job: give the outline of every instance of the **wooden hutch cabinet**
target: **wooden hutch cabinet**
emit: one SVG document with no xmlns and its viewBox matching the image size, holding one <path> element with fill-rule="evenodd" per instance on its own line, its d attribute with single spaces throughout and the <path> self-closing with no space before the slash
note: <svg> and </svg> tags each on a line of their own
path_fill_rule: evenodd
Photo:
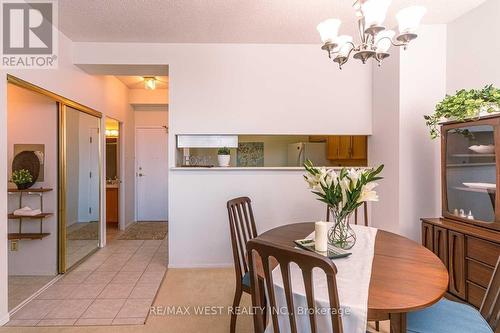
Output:
<svg viewBox="0 0 500 333">
<path fill-rule="evenodd" d="M 437 255 L 449 270 L 449 280 L 448 295 L 469 303 L 476 307 L 480 306 L 495 265 L 500 254 L 500 196 L 496 195 L 500 187 L 500 116 L 496 115 L 466 122 L 449 122 L 442 125 L 441 161 L 442 193 L 442 218 L 422 218 L 422 244 Z"/>
</svg>

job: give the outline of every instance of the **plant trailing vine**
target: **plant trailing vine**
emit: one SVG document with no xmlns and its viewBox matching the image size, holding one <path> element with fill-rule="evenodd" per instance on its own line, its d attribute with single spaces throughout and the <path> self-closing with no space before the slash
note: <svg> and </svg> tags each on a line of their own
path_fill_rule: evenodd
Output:
<svg viewBox="0 0 500 333">
<path fill-rule="evenodd" d="M 434 114 L 430 115 L 425 115 L 426 124 L 430 129 L 430 134 L 432 139 L 438 138 L 441 134 L 439 129 L 439 125 L 443 118 L 451 119 L 462 122 L 468 119 L 478 118 L 481 111 L 485 111 L 489 113 L 500 111 L 500 89 L 493 87 L 493 85 L 486 85 L 483 89 L 477 90 L 473 89 L 469 90 L 462 89 L 457 91 L 455 95 L 448 95 L 439 103 L 436 106 Z"/>
</svg>

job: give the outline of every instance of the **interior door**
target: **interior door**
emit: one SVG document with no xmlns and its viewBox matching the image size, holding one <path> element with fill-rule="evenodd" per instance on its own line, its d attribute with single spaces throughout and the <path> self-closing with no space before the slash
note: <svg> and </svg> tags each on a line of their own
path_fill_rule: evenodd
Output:
<svg viewBox="0 0 500 333">
<path fill-rule="evenodd" d="M 137 167 L 136 171 L 137 205 L 137 221 L 166 221 L 168 216 L 168 180 L 167 176 L 168 168 L 168 135 L 165 128 L 136 128 L 136 149 Z"/>
</svg>

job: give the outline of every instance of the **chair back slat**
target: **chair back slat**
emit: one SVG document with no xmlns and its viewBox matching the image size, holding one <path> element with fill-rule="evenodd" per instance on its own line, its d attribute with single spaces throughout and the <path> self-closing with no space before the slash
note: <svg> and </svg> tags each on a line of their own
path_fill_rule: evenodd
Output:
<svg viewBox="0 0 500 333">
<path fill-rule="evenodd" d="M 487 290 L 482 302 L 480 309 L 481 314 L 492 328 L 496 332 L 500 332 L 500 257 L 499 257 L 494 271 Z"/>
<path fill-rule="evenodd" d="M 270 268 L 270 258 L 275 259 L 280 267 L 283 280 L 285 296 L 287 304 L 287 312 L 289 317 L 291 332 L 297 332 L 296 319 L 296 310 L 293 303 L 293 292 L 291 284 L 290 264 L 293 262 L 301 269 L 305 288 L 308 309 L 309 314 L 315 316 L 315 306 L 313 286 L 313 269 L 317 267 L 321 269 L 326 275 L 328 282 L 329 304 L 331 312 L 333 332 L 338 333 L 343 333 L 342 323 L 339 311 L 340 305 L 338 299 L 338 293 L 335 280 L 336 278 L 336 268 L 333 262 L 329 259 L 311 252 L 281 245 L 276 244 L 260 239 L 252 239 L 247 244 L 247 251 L 249 254 L 249 263 L 252 291 L 253 306 L 260 306 L 258 286 L 258 269 L 257 262 L 262 262 L 271 310 L 274 332 L 279 333 L 280 329 L 276 309 L 279 309 L 276 300 L 274 293 L 274 285 Z M 262 316 L 258 311 L 254 315 L 254 325 L 256 333 L 262 333 L 264 330 Z M 316 333 L 316 319 L 312 319 L 309 315 L 309 320 L 311 324 L 311 331 Z"/>
<path fill-rule="evenodd" d="M 255 238 L 257 234 L 250 198 L 246 197 L 238 197 L 227 202 L 227 207 L 229 220 L 232 248 L 237 280 L 237 284 L 241 284 L 241 279 L 248 271 L 248 264 L 246 254 L 246 244 L 250 239 Z"/>
<path fill-rule="evenodd" d="M 281 272 L 284 288 L 288 312 L 291 331 L 293 333 L 297 333 L 297 328 L 295 318 L 295 306 L 294 306 L 292 290 L 291 283 L 290 268 L 290 264 L 280 265 Z"/>
<path fill-rule="evenodd" d="M 343 330 L 342 322 L 341 320 L 341 316 L 338 312 L 340 310 L 340 306 L 334 308 L 337 310 L 337 314 L 336 316 L 332 315 L 331 318 L 333 330 L 335 332 L 342 332 Z M 332 278 L 328 278 L 327 276 L 327 281 L 329 289 L 330 290 L 337 290 L 337 285 L 336 281 L 335 276 Z M 329 293 L 330 303 L 331 304 L 340 304 L 338 296 L 338 293 Z"/>
<path fill-rule="evenodd" d="M 243 217 L 242 210 L 242 206 L 244 205 L 238 205 L 237 204 L 236 209 L 238 216 L 239 221 L 241 221 L 240 224 L 239 228 L 240 227 L 243 239 L 243 244 L 246 246 L 247 241 L 248 243 L 250 233 L 249 229 L 247 226 L 246 222 Z"/>
<path fill-rule="evenodd" d="M 366 200 L 363 204 L 354 211 L 354 224 L 357 225 L 358 223 L 358 215 L 359 217 L 358 211 L 361 207 L 362 205 L 363 209 L 364 225 L 364 226 L 368 226 L 368 206 Z M 328 223 L 330 220 L 330 211 L 327 205 L 327 209 L 326 220 Z"/>
<path fill-rule="evenodd" d="M 314 289 L 312 277 L 312 272 L 307 271 L 303 269 L 302 273 L 304 284 L 306 290 L 306 294 L 308 309 L 314 309 L 315 307 Z M 309 316 L 311 331 L 311 333 L 316 333 L 317 329 L 316 322 L 316 317 L 314 313 L 315 312 L 309 312 Z"/>
</svg>

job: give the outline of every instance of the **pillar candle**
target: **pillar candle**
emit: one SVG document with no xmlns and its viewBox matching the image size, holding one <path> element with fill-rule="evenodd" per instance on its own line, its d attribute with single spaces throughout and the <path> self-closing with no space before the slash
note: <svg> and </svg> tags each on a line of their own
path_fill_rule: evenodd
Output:
<svg viewBox="0 0 500 333">
<path fill-rule="evenodd" d="M 322 221 L 319 221 L 315 223 L 315 249 L 316 251 L 325 252 L 327 251 L 328 242 L 327 237 L 328 228 L 327 227 L 327 223 Z"/>
</svg>

